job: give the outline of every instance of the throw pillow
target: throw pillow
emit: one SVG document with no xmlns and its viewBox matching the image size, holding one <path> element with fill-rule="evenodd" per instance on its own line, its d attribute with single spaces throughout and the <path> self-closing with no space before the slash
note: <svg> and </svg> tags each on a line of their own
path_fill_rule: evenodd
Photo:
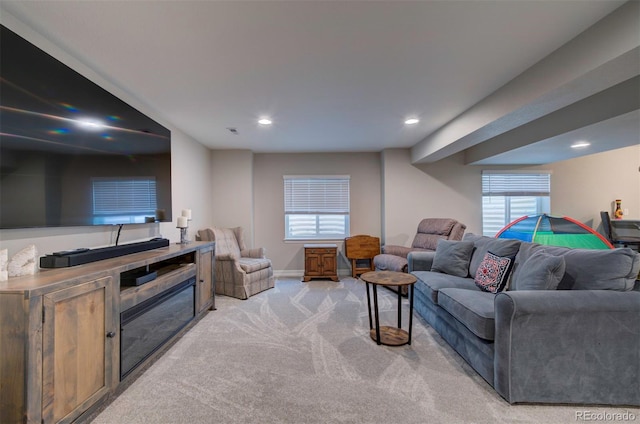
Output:
<svg viewBox="0 0 640 424">
<path fill-rule="evenodd" d="M 488 250 L 480 264 L 475 275 L 475 283 L 481 290 L 492 293 L 497 293 L 503 291 L 508 281 L 514 262 L 515 256 L 499 257 Z"/>
<path fill-rule="evenodd" d="M 443 273 L 460 277 L 467 277 L 469 265 L 474 246 L 473 242 L 468 242 L 448 240 L 439 240 L 437 244 L 434 258 L 432 264 L 431 271 Z"/>
<path fill-rule="evenodd" d="M 521 267 L 518 274 L 513 283 L 513 290 L 556 290 L 564 274 L 566 266 L 563 256 L 556 256 L 541 250 L 539 250 L 529 257 Z"/>
</svg>

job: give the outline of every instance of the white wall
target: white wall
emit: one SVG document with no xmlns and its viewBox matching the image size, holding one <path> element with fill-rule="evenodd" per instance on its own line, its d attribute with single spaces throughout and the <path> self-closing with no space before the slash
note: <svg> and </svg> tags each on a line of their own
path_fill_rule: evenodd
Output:
<svg viewBox="0 0 640 424">
<path fill-rule="evenodd" d="M 410 154 L 403 150 L 386 150 L 383 155 L 384 226 L 383 237 L 388 244 L 410 245 L 418 223 L 423 217 L 454 217 L 467 225 L 467 232 L 482 234 L 482 220 L 481 173 L 483 169 L 516 169 L 551 170 L 551 215 L 572 217 L 600 231 L 601 227 L 599 212 L 606 209 L 611 212 L 614 199 L 623 199 L 623 208 L 629 208 L 629 217 L 640 219 L 640 145 L 638 145 L 541 166 L 471 166 L 463 164 L 463 153 L 457 154 L 431 164 L 411 165 Z"/>
<path fill-rule="evenodd" d="M 284 242 L 284 194 L 283 175 L 350 175 L 351 210 L 350 217 L 352 235 L 361 234 L 380 236 L 381 208 L 380 191 L 380 153 L 312 153 L 310 154 L 254 154 L 254 165 L 255 235 L 255 246 L 267 248 L 267 256 L 271 259 L 277 275 L 285 275 L 302 276 L 304 268 L 303 242 Z M 346 271 L 348 266 L 345 258 L 340 254 L 339 270 Z M 343 240 L 330 241 L 337 244 L 339 251 L 343 252 Z"/>
<path fill-rule="evenodd" d="M 172 133 L 172 197 L 173 223 L 126 225 L 120 234 L 120 243 L 144 240 L 161 235 L 173 241 L 179 241 L 179 231 L 175 228 L 176 220 L 182 210 L 189 208 L 193 210 L 193 219 L 190 226 L 190 237 L 194 237 L 193 231 L 211 221 L 213 206 L 209 200 L 211 163 L 210 150 L 180 131 L 151 108 L 122 90 L 100 75 L 63 51 L 40 35 L 5 12 L 0 15 L 0 21 L 6 26 L 123 100 L 170 129 Z M 26 229 L 0 230 L 0 249 L 8 249 L 10 256 L 30 244 L 35 244 L 40 254 L 82 247 L 101 247 L 111 245 L 115 240 L 117 226 L 100 226 L 95 227 L 40 228 Z"/>
<path fill-rule="evenodd" d="M 481 199 L 480 195 L 481 183 L 477 176 L 480 172 L 473 167 L 463 165 L 463 154 L 458 154 L 432 164 L 412 165 L 410 149 L 390 149 L 384 151 L 382 163 L 384 207 L 383 205 L 384 227 L 383 236 L 384 244 L 392 244 L 409 246 L 415 236 L 418 224 L 423 218 L 454 218 L 467 225 L 469 231 L 481 228 Z"/>
<path fill-rule="evenodd" d="M 213 184 L 226 193 L 211 198 L 217 226 L 250 226 L 246 222 L 253 222 L 254 247 L 265 247 L 278 276 L 301 276 L 304 268 L 302 242 L 284 242 L 284 227 L 283 174 L 351 174 L 351 234 L 367 234 L 378 236 L 388 244 L 410 245 L 420 220 L 426 217 L 454 217 L 467 225 L 467 232 L 482 234 L 482 216 L 481 173 L 483 169 L 544 169 L 552 172 L 551 215 L 570 216 L 598 229 L 600 225 L 599 211 L 608 209 L 616 198 L 623 198 L 623 206 L 630 210 L 630 216 L 640 218 L 640 145 L 543 166 L 464 166 L 464 154 L 460 153 L 434 163 L 413 165 L 409 149 L 391 149 L 378 153 L 249 154 L 239 151 L 214 151 Z M 341 254 L 340 268 L 344 273 L 349 267 Z M 343 240 L 337 240 L 339 251 L 343 251 Z M 252 220 L 248 216 L 252 203 L 254 211 Z M 252 192 L 252 201 L 246 197 Z"/>
<path fill-rule="evenodd" d="M 595 229 L 601 230 L 600 211 L 607 211 L 612 215 L 615 199 L 621 199 L 623 209 L 628 209 L 629 218 L 640 219 L 640 145 L 629 147 L 555 163 L 546 167 L 553 172 L 551 179 L 551 202 L 552 214 L 560 216 L 565 215 L 578 220 Z"/>
<path fill-rule="evenodd" d="M 211 153 L 212 163 L 210 186 L 210 195 L 207 200 L 213 208 L 212 218 L 206 227 L 219 227 L 224 228 L 243 227 L 246 246 L 253 247 L 254 218 L 253 179 L 253 153 L 248 150 L 216 150 Z"/>
</svg>

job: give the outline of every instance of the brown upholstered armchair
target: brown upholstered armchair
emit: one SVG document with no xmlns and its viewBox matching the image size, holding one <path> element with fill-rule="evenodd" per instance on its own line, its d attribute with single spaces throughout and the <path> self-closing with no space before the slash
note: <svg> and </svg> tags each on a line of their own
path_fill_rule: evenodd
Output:
<svg viewBox="0 0 640 424">
<path fill-rule="evenodd" d="M 410 251 L 435 251 L 438 240 L 442 239 L 453 240 L 461 240 L 466 228 L 466 225 L 454 219 L 448 218 L 428 218 L 422 220 L 418 226 L 417 233 L 410 247 L 394 245 L 386 245 L 382 247 L 382 254 L 378 255 L 374 257 L 374 263 L 376 270 L 385 270 L 403 272 L 407 272 L 407 256 Z"/>
<path fill-rule="evenodd" d="M 215 241 L 215 294 L 221 294 L 241 299 L 245 299 L 264 290 L 274 287 L 275 283 L 271 261 L 265 257 L 264 248 L 247 249 L 243 239 L 243 230 L 241 226 L 234 228 L 209 228 L 198 231 L 198 239 L 205 241 Z"/>
</svg>

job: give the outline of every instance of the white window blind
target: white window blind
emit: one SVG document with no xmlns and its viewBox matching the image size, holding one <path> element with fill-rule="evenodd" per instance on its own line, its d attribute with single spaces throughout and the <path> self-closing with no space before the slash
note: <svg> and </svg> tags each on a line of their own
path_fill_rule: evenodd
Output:
<svg viewBox="0 0 640 424">
<path fill-rule="evenodd" d="M 284 176 L 285 239 L 328 239 L 343 238 L 349 235 L 350 191 L 350 176 Z"/>
<path fill-rule="evenodd" d="M 516 219 L 526 215 L 534 215 L 550 212 L 550 173 L 545 171 L 540 172 L 492 171 L 483 171 L 482 178 L 483 206 L 483 234 L 487 236 L 494 236 L 506 225 Z"/>
<path fill-rule="evenodd" d="M 106 178 L 97 177 L 92 179 L 93 191 L 93 212 L 94 216 L 105 216 L 109 215 L 130 216 L 137 216 L 154 215 L 157 206 L 156 182 L 154 177 Z"/>
<path fill-rule="evenodd" d="M 549 196 L 550 192 L 550 175 L 548 172 L 542 173 L 494 173 L 485 171 L 482 175 L 482 186 L 483 196 Z"/>
</svg>

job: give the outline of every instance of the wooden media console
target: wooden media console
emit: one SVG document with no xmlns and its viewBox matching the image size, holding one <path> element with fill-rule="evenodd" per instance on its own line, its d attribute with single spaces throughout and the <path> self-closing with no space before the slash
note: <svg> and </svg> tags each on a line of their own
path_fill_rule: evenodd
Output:
<svg viewBox="0 0 640 424">
<path fill-rule="evenodd" d="M 124 386 L 134 380 L 143 368 L 164 351 L 160 347 L 174 341 L 188 328 L 188 324 L 203 316 L 208 309 L 214 309 L 214 242 L 193 242 L 185 245 L 177 244 L 73 267 L 44 270 L 33 276 L 19 277 L 0 282 L 0 381 L 2 388 L 0 395 L 0 422 L 4 424 L 23 423 L 43 424 L 81 421 Z M 165 311 L 182 318 L 171 331 L 157 337 L 153 346 L 136 346 L 137 337 L 123 337 L 124 331 L 147 331 L 139 326 L 132 326 L 131 330 L 122 325 L 121 319 L 149 312 L 157 316 Z M 146 271 L 154 279 L 137 286 L 120 285 L 122 279 L 132 273 L 144 275 Z M 122 345 L 123 340 L 133 340 L 130 350 L 137 356 L 128 361 L 127 370 L 123 373 L 121 353 L 128 347 Z M 183 305 L 182 310 L 170 309 L 169 304 Z M 166 305 L 161 309 L 154 309 L 154 305 Z"/>
</svg>

